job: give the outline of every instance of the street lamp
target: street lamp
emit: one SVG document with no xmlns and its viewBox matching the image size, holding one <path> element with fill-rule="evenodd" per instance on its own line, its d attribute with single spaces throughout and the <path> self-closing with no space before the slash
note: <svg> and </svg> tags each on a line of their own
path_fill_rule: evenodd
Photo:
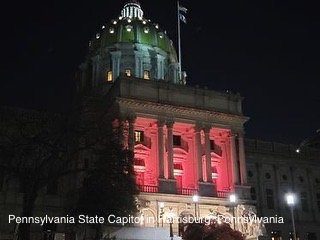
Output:
<svg viewBox="0 0 320 240">
<path fill-rule="evenodd" d="M 172 210 L 172 208 L 170 208 L 170 213 L 169 211 L 168 217 L 170 228 L 170 236 L 171 240 L 173 240 L 173 230 L 172 226 L 174 219 L 175 216 L 173 212 L 171 212 Z"/>
<path fill-rule="evenodd" d="M 292 193 L 288 193 L 286 196 L 286 201 L 289 207 L 290 207 L 292 223 L 293 230 L 294 240 L 296 240 L 296 231 L 295 227 L 294 214 L 293 209 L 296 202 L 296 196 Z"/>
<path fill-rule="evenodd" d="M 232 194 L 229 196 L 229 200 L 232 205 L 233 211 L 233 222 L 234 230 L 236 230 L 235 214 L 235 208 L 237 200 L 237 196 L 236 194 Z"/>
<path fill-rule="evenodd" d="M 197 195 L 193 195 L 192 199 L 194 203 L 195 211 L 195 218 L 199 217 L 196 215 L 198 215 L 197 210 L 197 204 L 199 200 L 199 196 Z"/>
</svg>

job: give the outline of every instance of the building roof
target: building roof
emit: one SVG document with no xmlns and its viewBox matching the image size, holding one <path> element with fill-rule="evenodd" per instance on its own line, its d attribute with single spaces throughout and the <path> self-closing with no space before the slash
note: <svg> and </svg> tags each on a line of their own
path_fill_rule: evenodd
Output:
<svg viewBox="0 0 320 240">
<path fill-rule="evenodd" d="M 318 129 L 315 134 L 307 138 L 300 143 L 300 145 L 299 149 L 307 147 L 309 147 L 313 148 L 318 149 L 320 150 L 320 129 Z"/>
<path fill-rule="evenodd" d="M 173 43 L 167 35 L 165 30 L 161 29 L 159 25 L 151 22 L 151 20 L 144 18 L 144 14 L 141 8 L 139 3 L 135 1 L 131 1 L 125 5 L 121 12 L 121 15 L 116 19 L 111 20 L 110 22 L 103 26 L 100 33 L 97 33 L 90 45 L 90 50 L 92 54 L 102 47 L 103 48 L 110 47 L 118 43 L 128 43 L 148 45 L 149 46 L 158 48 L 166 52 L 170 55 L 172 62 L 177 62 L 177 55 Z"/>
</svg>

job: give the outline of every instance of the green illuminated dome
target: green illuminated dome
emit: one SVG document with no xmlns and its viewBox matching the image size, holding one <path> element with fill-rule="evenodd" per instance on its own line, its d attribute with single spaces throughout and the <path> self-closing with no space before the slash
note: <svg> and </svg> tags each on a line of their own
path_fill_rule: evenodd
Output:
<svg viewBox="0 0 320 240">
<path fill-rule="evenodd" d="M 147 45 L 152 47 L 156 47 L 166 52 L 170 55 L 172 61 L 177 63 L 177 57 L 175 49 L 173 46 L 173 42 L 170 40 L 166 34 L 166 32 L 161 29 L 158 24 L 154 24 L 149 20 L 142 18 L 132 18 L 120 16 L 119 19 L 113 20 L 107 25 L 102 27 L 102 32 L 97 35 L 95 40 L 91 44 L 92 50 L 102 47 L 112 46 L 117 43 L 127 43 L 140 44 Z"/>
<path fill-rule="evenodd" d="M 88 60 L 81 65 L 83 84 L 95 87 L 105 82 L 110 83 L 114 82 L 119 76 L 124 75 L 128 77 L 142 78 L 150 80 L 163 81 L 179 84 L 182 84 L 178 80 L 178 66 L 177 55 L 173 43 L 169 38 L 164 30 L 158 25 L 145 18 L 140 5 L 137 1 L 129 1 L 123 8 L 119 17 L 110 21 L 101 28 L 101 32 L 96 34 L 95 38 L 89 43 L 89 51 Z"/>
</svg>

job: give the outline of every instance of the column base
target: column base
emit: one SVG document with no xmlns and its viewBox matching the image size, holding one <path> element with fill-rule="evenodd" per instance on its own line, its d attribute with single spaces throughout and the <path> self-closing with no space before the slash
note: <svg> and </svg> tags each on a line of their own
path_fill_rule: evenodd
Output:
<svg viewBox="0 0 320 240">
<path fill-rule="evenodd" d="M 174 179 L 158 179 L 159 183 L 159 193 L 176 194 L 177 194 L 176 180 Z"/>
<path fill-rule="evenodd" d="M 250 192 L 251 186 L 243 185 L 235 185 L 235 192 L 240 199 L 251 200 L 251 194 Z"/>
<path fill-rule="evenodd" d="M 206 182 L 200 182 L 198 183 L 199 187 L 199 194 L 200 196 L 215 197 L 217 194 L 217 192 L 215 184 Z"/>
</svg>

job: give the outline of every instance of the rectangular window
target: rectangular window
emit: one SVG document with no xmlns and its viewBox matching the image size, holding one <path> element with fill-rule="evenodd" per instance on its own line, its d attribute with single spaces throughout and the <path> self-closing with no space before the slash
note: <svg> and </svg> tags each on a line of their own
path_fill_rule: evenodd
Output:
<svg viewBox="0 0 320 240">
<path fill-rule="evenodd" d="M 136 143 L 140 143 L 144 142 L 144 132 L 142 131 L 135 131 L 135 141 Z"/>
<path fill-rule="evenodd" d="M 177 135 L 173 135 L 173 145 L 176 146 L 181 146 L 181 136 Z"/>
<path fill-rule="evenodd" d="M 271 189 L 266 189 L 266 193 L 267 207 L 269 209 L 274 209 L 274 201 L 273 190 Z"/>
<path fill-rule="evenodd" d="M 144 70 L 144 79 L 149 80 L 150 78 L 150 71 L 146 70 Z"/>
<path fill-rule="evenodd" d="M 251 187 L 250 191 L 251 195 L 251 199 L 254 200 L 256 200 L 256 189 L 253 187 Z"/>
<path fill-rule="evenodd" d="M 130 69 L 126 69 L 125 71 L 125 75 L 128 77 L 131 77 L 131 70 Z"/>
<path fill-rule="evenodd" d="M 306 192 L 302 192 L 301 195 L 301 206 L 303 211 L 305 212 L 309 212 L 308 200 L 308 196 Z"/>
<path fill-rule="evenodd" d="M 109 82 L 113 81 L 113 75 L 112 71 L 107 71 L 107 81 Z"/>
<path fill-rule="evenodd" d="M 210 140 L 210 149 L 213 151 L 215 148 L 215 141 L 214 140 Z"/>
</svg>

